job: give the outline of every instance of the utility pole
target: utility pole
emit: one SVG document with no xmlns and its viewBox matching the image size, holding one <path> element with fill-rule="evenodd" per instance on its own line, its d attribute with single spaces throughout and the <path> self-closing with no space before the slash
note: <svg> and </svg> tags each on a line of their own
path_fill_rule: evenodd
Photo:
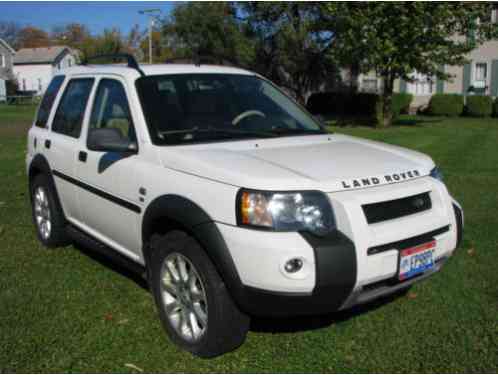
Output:
<svg viewBox="0 0 498 375">
<path fill-rule="evenodd" d="M 145 9 L 139 11 L 139 14 L 146 15 L 149 17 L 149 64 L 153 64 L 152 51 L 152 34 L 154 23 L 154 21 L 161 12 L 161 10 L 159 9 Z"/>
</svg>

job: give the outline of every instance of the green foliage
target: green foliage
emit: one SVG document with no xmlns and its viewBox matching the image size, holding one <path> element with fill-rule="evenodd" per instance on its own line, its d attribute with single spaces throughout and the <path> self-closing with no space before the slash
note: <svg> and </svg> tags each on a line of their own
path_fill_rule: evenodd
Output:
<svg viewBox="0 0 498 375">
<path fill-rule="evenodd" d="M 299 101 L 304 103 L 306 95 L 312 91 L 316 91 L 319 86 L 336 80 L 338 75 L 337 64 L 331 53 L 331 45 L 329 34 L 323 32 L 320 17 L 320 8 L 316 3 L 308 2 L 247 2 L 240 5 L 240 13 L 244 15 L 243 23 L 248 35 L 254 38 L 256 55 L 252 68 L 292 92 Z"/>
<path fill-rule="evenodd" d="M 408 93 L 394 93 L 392 99 L 392 106 L 393 114 L 395 118 L 399 117 L 400 114 L 404 113 L 408 113 L 409 108 L 411 103 L 413 99 L 413 95 Z"/>
<path fill-rule="evenodd" d="M 463 113 L 464 107 L 464 96 L 457 94 L 434 94 L 431 98 L 429 104 L 428 113 L 432 115 L 441 116 L 459 116 Z"/>
<path fill-rule="evenodd" d="M 465 114 L 474 117 L 488 117 L 492 115 L 493 111 L 493 101 L 492 97 L 483 95 L 470 95 L 472 96 L 467 96 L 466 101 Z"/>
<path fill-rule="evenodd" d="M 493 105 L 493 115 L 494 117 L 498 117 L 498 97 L 494 100 Z"/>
<path fill-rule="evenodd" d="M 450 3 L 446 2 L 328 2 L 323 4 L 323 18 L 327 27 L 335 36 L 333 49 L 342 63 L 347 65 L 356 64 L 361 72 L 376 71 L 384 80 L 384 99 L 387 104 L 393 91 L 393 84 L 396 79 L 412 80 L 409 75 L 415 71 L 442 79 L 448 79 L 449 75 L 440 69 L 441 65 L 463 65 L 466 61 L 466 55 L 484 41 L 498 37 L 498 28 L 491 22 L 490 15 L 493 7 L 493 3 L 475 2 L 471 3 L 457 2 Z M 455 38 L 455 35 L 467 35 L 471 30 L 476 37 L 472 38 Z"/>
<path fill-rule="evenodd" d="M 310 112 L 314 114 L 326 114 L 340 116 L 357 116 L 362 117 L 371 125 L 380 126 L 383 120 L 383 98 L 377 94 L 367 93 L 353 93 L 327 92 L 313 93 L 309 98 L 307 103 L 307 107 Z M 407 112 L 414 95 L 403 93 L 405 94 L 394 94 L 392 101 L 393 115 L 395 119 L 402 113 Z"/>
<path fill-rule="evenodd" d="M 239 65 L 246 66 L 254 59 L 254 42 L 244 34 L 242 26 L 236 19 L 235 4 L 224 2 L 189 2 L 179 4 L 174 7 L 169 17 L 165 22 L 162 29 L 163 37 L 173 49 L 173 54 L 177 57 L 212 56 L 221 59 L 229 59 Z"/>
</svg>

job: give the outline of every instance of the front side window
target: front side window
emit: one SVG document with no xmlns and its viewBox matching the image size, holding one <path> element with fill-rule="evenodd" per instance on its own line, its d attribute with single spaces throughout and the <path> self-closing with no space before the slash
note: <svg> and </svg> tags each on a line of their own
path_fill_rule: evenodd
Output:
<svg viewBox="0 0 498 375">
<path fill-rule="evenodd" d="M 153 142 L 162 145 L 221 141 L 248 138 L 271 137 L 294 135 L 323 134 L 324 130 L 309 114 L 269 82 L 255 76 L 224 74 L 179 74 L 177 75 L 149 76 L 138 79 L 136 85 L 142 107 Z"/>
<path fill-rule="evenodd" d="M 120 82 L 112 79 L 102 79 L 99 84 L 91 114 L 89 128 L 89 132 L 96 129 L 105 128 L 114 128 L 118 130 L 122 138 L 132 142 L 136 141 L 136 136 L 124 87 Z"/>
<path fill-rule="evenodd" d="M 53 104 L 63 82 L 64 82 L 65 76 L 57 76 L 52 79 L 44 95 L 40 105 L 37 113 L 37 117 L 35 123 L 36 126 L 42 128 L 46 128 L 47 123 Z"/>
<path fill-rule="evenodd" d="M 83 79 L 74 79 L 69 82 L 65 90 L 58 107 L 52 125 L 52 131 L 76 138 L 80 136 L 83 119 L 88 99 L 95 79 L 85 78 Z"/>
</svg>

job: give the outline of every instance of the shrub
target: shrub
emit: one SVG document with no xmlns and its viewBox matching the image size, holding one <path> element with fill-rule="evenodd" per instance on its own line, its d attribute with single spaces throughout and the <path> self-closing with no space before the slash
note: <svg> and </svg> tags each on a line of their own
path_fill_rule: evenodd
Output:
<svg viewBox="0 0 498 375">
<path fill-rule="evenodd" d="M 493 105 L 493 115 L 494 117 L 498 117 L 498 97 L 497 97 L 494 102 Z"/>
<path fill-rule="evenodd" d="M 493 111 L 493 101 L 490 96 L 480 95 L 473 95 L 467 97 L 466 110 L 466 114 L 470 116 L 479 117 L 487 117 L 492 115 Z"/>
<path fill-rule="evenodd" d="M 464 107 L 464 99 L 462 95 L 456 94 L 436 94 L 431 97 L 429 104 L 429 113 L 433 115 L 450 116 L 458 116 L 462 114 Z"/>
<path fill-rule="evenodd" d="M 393 117 L 396 118 L 402 113 L 408 113 L 410 105 L 413 99 L 413 95 L 408 93 L 394 93 L 392 101 Z"/>
</svg>

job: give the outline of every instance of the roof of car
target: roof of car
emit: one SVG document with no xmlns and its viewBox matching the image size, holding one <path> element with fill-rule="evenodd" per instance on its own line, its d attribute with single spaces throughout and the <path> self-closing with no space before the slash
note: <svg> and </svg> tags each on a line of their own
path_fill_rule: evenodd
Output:
<svg viewBox="0 0 498 375">
<path fill-rule="evenodd" d="M 176 64 L 158 64 L 150 65 L 141 63 L 140 68 L 146 76 L 173 74 L 192 74 L 196 73 L 209 74 L 231 74 L 254 75 L 257 73 L 235 67 L 212 65 Z M 140 76 L 138 71 L 123 64 L 107 64 L 103 65 L 81 65 L 72 67 L 64 70 L 62 74 L 69 74 L 73 75 L 84 74 L 115 74 L 131 78 L 136 78 Z"/>
</svg>

